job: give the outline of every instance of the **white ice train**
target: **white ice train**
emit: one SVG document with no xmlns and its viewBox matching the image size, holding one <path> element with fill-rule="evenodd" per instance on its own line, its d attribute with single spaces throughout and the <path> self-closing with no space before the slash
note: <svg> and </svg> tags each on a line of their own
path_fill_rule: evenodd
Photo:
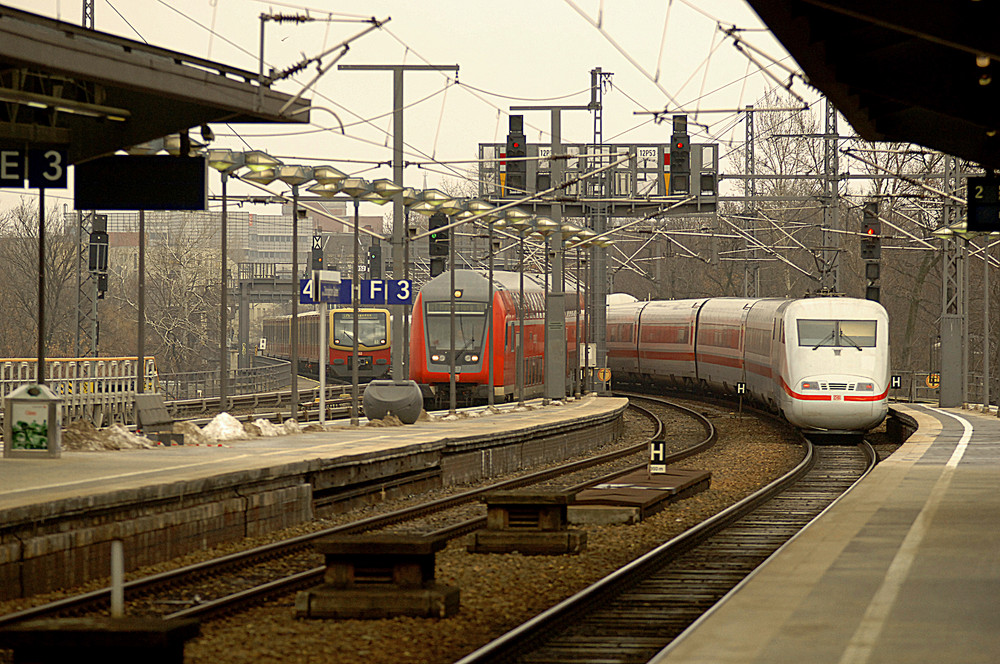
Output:
<svg viewBox="0 0 1000 664">
<path fill-rule="evenodd" d="M 657 383 L 736 396 L 739 383 L 745 386 L 745 398 L 783 415 L 791 424 L 805 431 L 853 435 L 879 425 L 886 416 L 889 382 L 888 314 L 877 302 L 849 298 L 819 297 L 799 300 L 723 298 L 617 303 L 608 306 L 607 322 L 608 363 L 615 381 L 649 385 Z"/>
</svg>

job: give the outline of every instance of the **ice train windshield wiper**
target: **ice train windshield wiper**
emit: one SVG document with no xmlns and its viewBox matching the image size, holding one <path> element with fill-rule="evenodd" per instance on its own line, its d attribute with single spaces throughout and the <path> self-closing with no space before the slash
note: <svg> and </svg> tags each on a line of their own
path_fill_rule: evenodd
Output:
<svg viewBox="0 0 1000 664">
<path fill-rule="evenodd" d="M 813 351 L 817 350 L 821 345 L 822 347 L 827 340 L 832 340 L 834 337 L 834 332 L 831 332 L 812 348 Z"/>
</svg>

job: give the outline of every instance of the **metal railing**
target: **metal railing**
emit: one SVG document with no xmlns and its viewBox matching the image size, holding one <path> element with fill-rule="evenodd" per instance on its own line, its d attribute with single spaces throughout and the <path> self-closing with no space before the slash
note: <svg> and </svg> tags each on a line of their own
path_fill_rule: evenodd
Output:
<svg viewBox="0 0 1000 664">
<path fill-rule="evenodd" d="M 61 405 L 63 423 L 86 418 L 98 426 L 112 422 L 129 421 L 134 405 L 138 371 L 137 357 L 99 357 L 95 358 L 47 358 L 45 372 L 46 385 L 62 399 Z M 38 383 L 37 359 L 14 358 L 0 360 L 0 398 L 4 398 L 23 385 Z M 146 391 L 154 392 L 160 389 L 154 357 L 146 357 L 144 372 Z"/>
<path fill-rule="evenodd" d="M 228 371 L 227 395 L 233 396 L 276 391 L 287 386 L 290 381 L 290 374 L 288 364 L 284 363 Z M 160 374 L 159 385 L 167 401 L 194 399 L 220 396 L 220 370 L 169 374 Z"/>
</svg>

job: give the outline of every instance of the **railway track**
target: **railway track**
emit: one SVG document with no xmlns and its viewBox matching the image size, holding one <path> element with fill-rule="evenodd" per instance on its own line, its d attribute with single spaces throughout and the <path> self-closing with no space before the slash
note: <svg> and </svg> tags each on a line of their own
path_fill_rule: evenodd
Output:
<svg viewBox="0 0 1000 664">
<path fill-rule="evenodd" d="M 646 662 L 873 467 L 876 455 L 868 443 L 853 447 L 813 446 L 807 443 L 807 456 L 797 468 L 755 494 L 639 558 L 590 587 L 467 656 L 456 664 L 482 664 L 495 662 L 558 663 Z"/>
<path fill-rule="evenodd" d="M 544 487 L 548 490 L 574 490 L 603 481 L 645 465 L 649 440 L 664 435 L 659 419 L 646 407 L 635 405 L 632 409 L 651 423 L 643 440 L 605 453 L 454 495 L 268 545 L 126 583 L 123 590 L 130 615 L 153 615 L 166 618 L 185 617 L 209 618 L 275 596 L 320 583 L 324 570 L 321 557 L 311 549 L 314 541 L 327 535 L 370 532 L 388 528 L 403 528 L 409 531 L 458 537 L 485 524 L 485 509 L 479 500 L 484 493 L 528 486 Z M 29 619 L 106 612 L 111 600 L 111 587 L 98 590 L 0 617 L 0 627 Z M 686 416 L 697 420 L 699 435 L 678 435 L 674 441 L 676 458 L 682 458 L 714 444 L 716 435 L 711 423 L 702 415 L 685 409 Z"/>
</svg>

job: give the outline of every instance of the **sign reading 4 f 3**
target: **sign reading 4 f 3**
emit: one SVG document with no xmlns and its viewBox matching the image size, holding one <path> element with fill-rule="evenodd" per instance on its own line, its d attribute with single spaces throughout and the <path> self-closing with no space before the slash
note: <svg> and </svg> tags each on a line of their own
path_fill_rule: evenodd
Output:
<svg viewBox="0 0 1000 664">
<path fill-rule="evenodd" d="M 412 281 L 403 279 L 383 280 L 379 279 L 373 280 L 364 279 L 360 282 L 359 305 L 403 305 L 412 303 Z M 340 283 L 337 296 L 328 300 L 324 289 L 323 299 L 331 304 L 352 305 L 351 279 L 342 279 Z M 300 304 L 316 304 L 312 290 L 312 279 L 300 279 Z"/>
<path fill-rule="evenodd" d="M 24 188 L 26 178 L 29 187 L 41 189 L 52 188 L 66 188 L 68 184 L 67 172 L 68 164 L 68 154 L 65 149 L 0 150 L 0 187 Z"/>
</svg>

